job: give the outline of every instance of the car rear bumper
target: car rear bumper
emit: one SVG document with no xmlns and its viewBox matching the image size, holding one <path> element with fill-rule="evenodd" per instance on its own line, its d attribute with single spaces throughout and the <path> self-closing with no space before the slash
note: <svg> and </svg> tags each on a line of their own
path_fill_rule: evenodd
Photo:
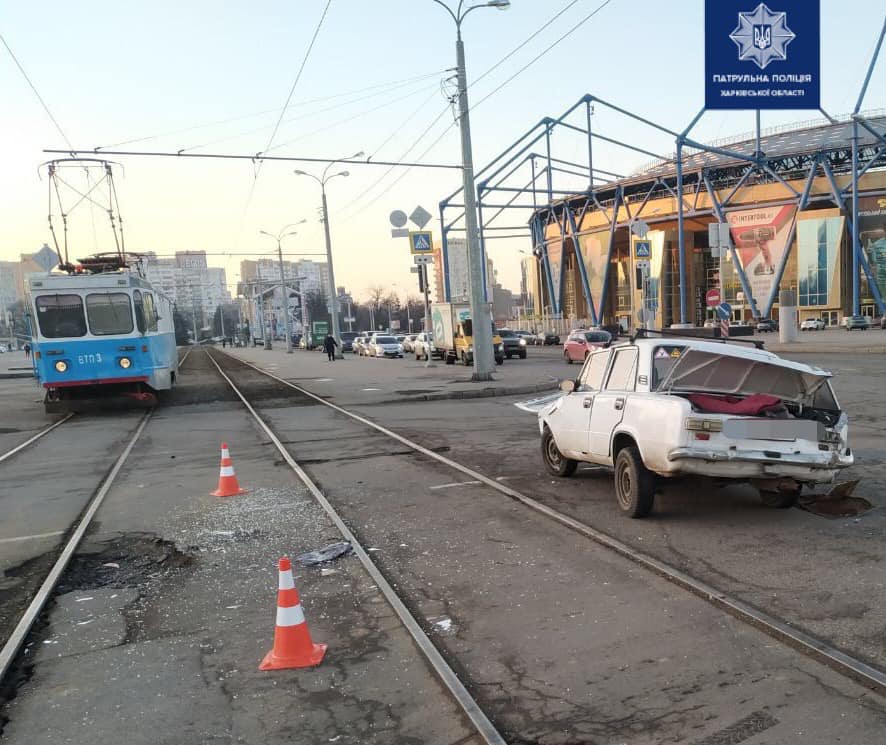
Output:
<svg viewBox="0 0 886 745">
<path fill-rule="evenodd" d="M 681 446 L 668 452 L 668 463 L 674 467 L 668 470 L 667 475 L 682 473 L 727 478 L 764 478 L 789 477 L 802 481 L 831 482 L 840 471 L 854 464 L 854 456 L 840 453 L 832 450 L 809 453 L 775 455 L 774 451 L 753 450 L 719 451 Z"/>
</svg>

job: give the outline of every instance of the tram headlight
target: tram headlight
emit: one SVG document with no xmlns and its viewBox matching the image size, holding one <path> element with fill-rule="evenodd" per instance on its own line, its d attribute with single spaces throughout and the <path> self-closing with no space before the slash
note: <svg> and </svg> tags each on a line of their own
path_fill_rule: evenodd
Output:
<svg viewBox="0 0 886 745">
<path fill-rule="evenodd" d="M 59 360 L 54 363 L 54 367 L 57 372 L 62 373 L 66 372 L 68 368 L 68 363 L 62 360 Z"/>
<path fill-rule="evenodd" d="M 129 369 L 132 365 L 132 361 L 127 357 L 121 357 L 118 362 L 121 368 L 125 369 Z"/>
</svg>

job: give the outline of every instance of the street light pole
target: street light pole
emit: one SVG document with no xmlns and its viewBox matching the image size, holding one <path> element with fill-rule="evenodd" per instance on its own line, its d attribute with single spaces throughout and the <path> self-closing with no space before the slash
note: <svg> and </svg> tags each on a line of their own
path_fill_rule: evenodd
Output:
<svg viewBox="0 0 886 745">
<path fill-rule="evenodd" d="M 509 0 L 493 0 L 468 7 L 463 13 L 461 0 L 455 13 L 441 0 L 432 0 L 447 10 L 455 23 L 457 31 L 456 47 L 459 120 L 461 139 L 465 221 L 473 344 L 473 381 L 480 382 L 491 381 L 494 368 L 494 357 L 491 314 L 486 298 L 484 256 L 480 245 L 477 216 L 476 192 L 475 188 L 464 46 L 461 34 L 461 25 L 466 15 L 477 8 L 490 7 L 505 9 L 510 5 Z"/>
<path fill-rule="evenodd" d="M 338 346 L 335 355 L 336 359 L 343 359 L 338 302 L 335 283 L 327 197 L 325 187 L 327 182 L 337 176 L 347 177 L 350 173 L 346 170 L 328 176 L 328 171 L 333 165 L 341 160 L 351 160 L 361 157 L 365 154 L 361 151 L 351 156 L 330 162 L 319 177 L 301 170 L 295 170 L 295 174 L 301 176 L 307 176 L 318 182 L 321 186 L 322 208 L 327 258 L 328 284 L 327 290 L 331 312 L 332 334 Z"/>
<path fill-rule="evenodd" d="M 298 222 L 290 224 L 285 226 L 275 235 L 265 231 L 260 231 L 260 234 L 266 235 L 276 240 L 277 244 L 278 261 L 280 280 L 280 286 L 283 306 L 284 326 L 284 331 L 286 338 L 286 351 L 288 355 L 293 353 L 291 327 L 289 313 L 289 295 L 286 283 L 283 260 L 282 249 L 282 238 L 296 235 L 296 231 L 285 232 L 291 227 L 305 223 L 305 219 Z M 266 349 L 269 348 L 266 344 Z"/>
</svg>

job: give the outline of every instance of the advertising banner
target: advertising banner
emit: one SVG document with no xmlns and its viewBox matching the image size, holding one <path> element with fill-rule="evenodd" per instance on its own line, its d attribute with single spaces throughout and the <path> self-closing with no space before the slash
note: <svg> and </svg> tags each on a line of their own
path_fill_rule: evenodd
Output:
<svg viewBox="0 0 886 745">
<path fill-rule="evenodd" d="M 738 257 L 758 306 L 767 300 L 772 291 L 776 271 L 788 249 L 786 243 L 796 212 L 796 205 L 786 205 L 728 212 L 726 216 L 732 239 Z"/>
<path fill-rule="evenodd" d="M 868 261 L 882 298 L 886 296 L 886 197 L 868 197 L 859 199 L 859 226 L 861 247 Z M 862 282 L 861 286 L 862 298 L 867 301 L 872 301 L 873 295 L 868 287 L 867 279 L 862 271 Z"/>
<path fill-rule="evenodd" d="M 579 245 L 588 281 L 591 297 L 594 303 L 597 319 L 601 316 L 601 305 L 603 285 L 608 266 L 607 261 L 611 236 L 609 228 L 605 230 L 579 236 Z"/>
<path fill-rule="evenodd" d="M 553 288 L 554 297 L 551 303 L 555 305 L 554 312 L 557 313 L 561 312 L 562 291 L 563 246 L 561 240 L 558 238 L 547 243 L 546 248 L 547 257 Z"/>
<path fill-rule="evenodd" d="M 771 7 L 756 0 L 705 0 L 705 104 L 707 109 L 818 109 L 820 105 L 820 0 L 771 0 Z"/>
<path fill-rule="evenodd" d="M 838 258 L 845 227 L 845 219 L 838 214 L 827 215 L 813 211 L 799 214 L 797 232 L 797 273 L 798 305 L 802 307 L 839 307 L 840 303 Z"/>
</svg>

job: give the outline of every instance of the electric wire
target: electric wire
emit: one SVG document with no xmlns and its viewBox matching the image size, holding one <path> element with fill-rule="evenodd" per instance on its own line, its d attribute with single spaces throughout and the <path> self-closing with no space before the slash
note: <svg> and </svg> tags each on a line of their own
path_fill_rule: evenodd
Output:
<svg viewBox="0 0 886 745">
<path fill-rule="evenodd" d="M 614 0 L 605 0 L 601 4 L 579 21 L 571 28 L 514 73 L 475 103 L 469 106 L 469 113 L 473 111 L 501 90 L 590 20 Z M 386 194 L 398 183 L 403 179 L 411 168 L 407 168 L 398 175 L 396 179 L 387 186 L 369 202 L 345 219 L 351 219 L 360 214 Z M 419 161 L 438 144 L 453 127 L 457 126 L 457 120 L 447 127 L 429 147 L 418 157 Z M 479 78 L 474 82 L 477 82 L 492 70 L 499 66 L 504 59 L 511 56 L 537 35 L 538 30 L 522 44 L 510 52 Z M 389 171 L 374 182 L 351 203 L 357 201 L 374 188 L 388 175 Z M 575 4 L 573 3 L 560 10 L 546 26 Z M 429 127 L 419 137 L 413 146 L 425 136 L 431 127 Z M 431 125 L 436 124 L 440 117 L 438 116 Z"/>
<path fill-rule="evenodd" d="M 126 145 L 154 140 L 170 136 L 199 130 L 278 112 L 280 107 L 275 107 L 237 116 L 211 121 L 154 134 L 142 136 L 130 139 L 96 147 L 95 151 L 114 148 Z M 387 82 L 352 90 L 304 100 L 293 103 L 290 108 L 299 107 L 363 93 L 370 91 L 387 92 L 412 83 L 423 81 L 441 74 L 446 70 L 440 70 L 418 76 Z"/>
<path fill-rule="evenodd" d="M 265 150 L 271 147 L 281 122 L 284 117 L 293 95 L 313 49 L 317 38 L 325 20 L 332 0 L 327 0 L 325 7 L 316 26 L 297 73 L 288 94 L 277 121 L 266 146 Z M 239 241 L 245 219 L 252 201 L 264 161 L 259 160 L 254 165 L 253 176 L 236 236 L 235 245 L 239 245 Z"/>
<path fill-rule="evenodd" d="M 31 89 L 34 94 L 40 103 L 46 114 L 62 138 L 69 148 L 73 148 L 72 144 L 51 111 L 43 98 L 6 41 L 2 34 L 0 34 L 0 40 Z"/>
</svg>

